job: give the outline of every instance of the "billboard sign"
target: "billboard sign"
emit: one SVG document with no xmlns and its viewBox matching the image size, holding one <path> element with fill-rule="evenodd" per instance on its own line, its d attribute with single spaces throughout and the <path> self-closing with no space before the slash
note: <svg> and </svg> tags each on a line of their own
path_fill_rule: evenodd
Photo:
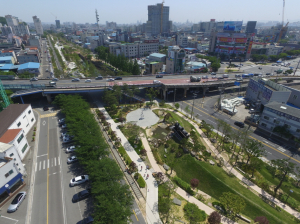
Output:
<svg viewBox="0 0 300 224">
<path fill-rule="evenodd" d="M 232 42 L 233 40 L 233 38 L 229 37 L 219 37 L 218 40 L 218 42 Z"/>
<path fill-rule="evenodd" d="M 241 31 L 243 21 L 225 21 L 224 23 L 223 30 L 226 31 Z"/>
<path fill-rule="evenodd" d="M 246 43 L 247 42 L 247 38 L 236 38 L 234 39 L 235 43 Z"/>
</svg>

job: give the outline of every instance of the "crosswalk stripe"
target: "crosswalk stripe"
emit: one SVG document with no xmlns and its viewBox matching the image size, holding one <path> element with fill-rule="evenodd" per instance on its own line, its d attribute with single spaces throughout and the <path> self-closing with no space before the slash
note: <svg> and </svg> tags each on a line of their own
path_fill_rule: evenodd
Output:
<svg viewBox="0 0 300 224">
<path fill-rule="evenodd" d="M 54 159 L 54 166 L 56 166 L 56 156 Z"/>
<path fill-rule="evenodd" d="M 60 160 L 58 156 L 58 165 L 60 165 Z"/>
<path fill-rule="evenodd" d="M 41 170 L 41 162 L 40 160 L 39 166 L 39 170 Z"/>
<path fill-rule="evenodd" d="M 45 159 L 43 162 L 43 169 L 45 169 Z"/>
<path fill-rule="evenodd" d="M 59 157 L 55 157 L 47 160 L 40 161 L 36 163 L 35 171 L 38 171 L 36 170 L 41 171 L 39 170 L 44 169 L 57 166 L 57 165 L 60 166 L 60 162 Z"/>
</svg>

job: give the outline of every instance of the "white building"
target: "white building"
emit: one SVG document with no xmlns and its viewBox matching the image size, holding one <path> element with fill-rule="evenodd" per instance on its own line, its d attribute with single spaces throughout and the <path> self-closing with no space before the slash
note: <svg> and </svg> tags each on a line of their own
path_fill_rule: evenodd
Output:
<svg viewBox="0 0 300 224">
<path fill-rule="evenodd" d="M 14 16 L 8 15 L 5 16 L 7 23 L 7 25 L 11 27 L 14 35 L 21 36 L 26 35 L 24 34 L 30 35 L 30 32 L 27 24 L 23 22 L 22 22 L 18 19 L 19 18 Z"/>
<path fill-rule="evenodd" d="M 11 193 L 11 188 L 15 186 L 16 185 L 21 185 L 23 182 L 22 176 L 23 176 L 18 167 L 17 163 L 19 163 L 18 161 L 13 158 L 8 156 L 14 154 L 11 150 L 12 146 L 8 144 L 2 143 L 0 143 L 0 196 L 1 198 L 7 196 Z"/>
<path fill-rule="evenodd" d="M 5 26 L 1 26 L 1 33 L 2 31 L 1 35 L 6 36 L 11 35 L 9 34 L 13 34 L 13 30 L 12 30 L 11 26 L 9 26 L 3 25 Z"/>
<path fill-rule="evenodd" d="M 36 31 L 37 34 L 42 35 L 43 35 L 43 29 L 41 21 L 37 16 L 33 16 L 33 20 Z"/>
<path fill-rule="evenodd" d="M 17 129 L 21 128 L 24 132 L 25 137 L 29 131 L 33 126 L 35 124 L 36 120 L 33 113 L 32 108 L 30 104 L 11 104 L 6 108 L 0 112 L 0 137 L 2 137 L 8 129 Z"/>
<path fill-rule="evenodd" d="M 183 35 L 178 35 L 177 38 L 177 45 L 181 46 L 180 47 L 184 48 L 188 47 L 188 37 Z"/>
</svg>

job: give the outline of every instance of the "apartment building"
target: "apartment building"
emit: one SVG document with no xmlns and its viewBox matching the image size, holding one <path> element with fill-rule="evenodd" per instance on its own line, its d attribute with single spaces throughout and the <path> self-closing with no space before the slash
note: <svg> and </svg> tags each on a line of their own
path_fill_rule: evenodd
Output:
<svg viewBox="0 0 300 224">
<path fill-rule="evenodd" d="M 33 16 L 33 20 L 36 31 L 37 34 L 39 35 L 43 35 L 43 29 L 41 21 L 37 16 Z"/>
</svg>

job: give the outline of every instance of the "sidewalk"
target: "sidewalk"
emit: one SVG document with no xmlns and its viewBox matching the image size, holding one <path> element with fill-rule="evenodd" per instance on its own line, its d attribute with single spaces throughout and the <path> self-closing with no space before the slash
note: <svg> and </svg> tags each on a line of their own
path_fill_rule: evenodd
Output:
<svg viewBox="0 0 300 224">
<path fill-rule="evenodd" d="M 103 112 L 105 116 L 107 121 L 111 124 L 111 127 L 112 131 L 115 131 L 117 136 L 121 139 L 121 143 L 124 148 L 131 159 L 133 161 L 137 164 L 138 170 L 138 171 L 144 179 L 147 185 L 146 210 L 146 215 L 147 223 L 156 224 L 162 223 L 160 220 L 158 210 L 158 185 L 150 170 L 146 170 L 146 164 L 141 160 L 140 156 L 136 153 L 134 149 L 130 144 L 127 139 L 119 129 L 116 124 L 106 111 L 102 104 L 98 102 L 98 109 Z M 145 174 L 149 174 L 149 178 L 147 180 L 144 176 Z"/>
<path fill-rule="evenodd" d="M 211 213 L 215 211 L 215 210 L 211 208 L 195 198 L 179 187 L 177 188 L 176 189 L 176 193 L 178 194 L 186 200 L 191 203 L 193 203 L 197 205 L 199 209 L 203 210 L 206 214 L 210 215 Z M 151 165 L 155 172 L 160 172 L 164 173 L 165 172 L 161 170 L 156 161 L 151 150 L 151 149 L 145 136 L 144 135 L 141 139 L 147 153 L 147 156 Z M 237 223 L 231 220 L 226 217 L 222 216 L 221 222 L 225 224 L 237 224 Z"/>
<path fill-rule="evenodd" d="M 201 136 L 210 149 L 218 158 L 222 157 L 224 160 L 224 164 L 223 168 L 224 170 L 232 173 L 233 174 L 240 180 L 255 191 L 274 203 L 281 208 L 298 219 L 300 219 L 300 213 L 291 208 L 272 196 L 250 181 L 242 175 L 227 162 L 227 161 L 216 149 L 198 126 L 197 124 L 189 119 L 186 118 L 185 116 L 178 112 L 175 113 L 181 117 L 185 117 L 185 119 L 189 121 L 195 128 Z"/>
</svg>

